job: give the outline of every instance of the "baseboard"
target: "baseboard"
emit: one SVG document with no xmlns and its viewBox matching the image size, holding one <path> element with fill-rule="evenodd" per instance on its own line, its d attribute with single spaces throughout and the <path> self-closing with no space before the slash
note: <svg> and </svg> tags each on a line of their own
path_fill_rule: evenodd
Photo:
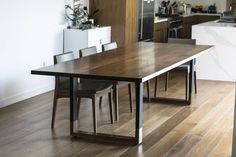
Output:
<svg viewBox="0 0 236 157">
<path fill-rule="evenodd" d="M 42 94 L 47 92 L 53 90 L 55 85 L 53 84 L 55 83 L 51 83 L 49 84 L 48 84 L 44 86 L 40 87 L 36 89 L 26 91 L 15 95 L 7 98 L 5 98 L 1 100 L 0 101 L 0 108 L 2 108 L 13 104 L 26 99 Z"/>
</svg>

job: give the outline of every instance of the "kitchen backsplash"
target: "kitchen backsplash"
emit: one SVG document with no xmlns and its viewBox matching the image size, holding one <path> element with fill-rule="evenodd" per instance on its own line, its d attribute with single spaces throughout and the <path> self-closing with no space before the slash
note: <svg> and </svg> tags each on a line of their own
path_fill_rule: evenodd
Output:
<svg viewBox="0 0 236 157">
<path fill-rule="evenodd" d="M 190 3 L 192 6 L 201 5 L 204 7 L 208 7 L 210 5 L 215 3 L 217 8 L 217 11 L 220 12 L 224 12 L 226 9 L 226 5 L 227 1 L 226 3 L 227 0 L 181 0 L 187 3 Z M 158 12 L 158 4 L 163 0 L 156 0 L 155 11 L 156 12 Z M 170 0 L 171 4 L 172 3 L 177 0 Z"/>
</svg>

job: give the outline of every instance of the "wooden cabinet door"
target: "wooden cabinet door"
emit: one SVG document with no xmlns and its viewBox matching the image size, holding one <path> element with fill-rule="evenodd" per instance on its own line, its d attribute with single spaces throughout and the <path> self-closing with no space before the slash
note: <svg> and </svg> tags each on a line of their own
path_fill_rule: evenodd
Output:
<svg viewBox="0 0 236 157">
<path fill-rule="evenodd" d="M 220 17 L 221 16 L 213 16 L 205 15 L 201 15 L 197 18 L 199 18 L 199 23 L 202 23 L 212 21 L 218 20 Z"/>
<path fill-rule="evenodd" d="M 181 32 L 181 38 L 190 39 L 191 37 L 191 28 L 194 22 L 195 24 L 197 19 L 196 20 L 195 16 L 190 16 L 188 17 L 184 17 L 183 20 L 183 28 Z"/>
<path fill-rule="evenodd" d="M 186 24 L 185 25 L 184 23 L 183 28 L 181 32 L 181 38 L 190 39 L 191 37 L 191 26 L 193 26 L 189 23 Z"/>
<path fill-rule="evenodd" d="M 231 6 L 232 4 L 232 10 L 236 9 L 236 0 L 232 0 Z"/>
<path fill-rule="evenodd" d="M 161 22 L 159 23 L 155 23 L 154 26 L 154 35 L 153 33 L 154 37 L 153 38 L 154 42 L 160 42 L 164 43 L 167 42 L 168 36 L 168 22 Z"/>
<path fill-rule="evenodd" d="M 190 39 L 191 39 L 192 30 L 192 26 L 196 24 L 204 23 L 205 22 L 212 21 L 216 20 L 220 18 L 220 16 L 202 15 L 193 15 L 195 16 L 184 17 L 183 22 L 183 29 L 181 33 L 181 38 Z"/>
</svg>

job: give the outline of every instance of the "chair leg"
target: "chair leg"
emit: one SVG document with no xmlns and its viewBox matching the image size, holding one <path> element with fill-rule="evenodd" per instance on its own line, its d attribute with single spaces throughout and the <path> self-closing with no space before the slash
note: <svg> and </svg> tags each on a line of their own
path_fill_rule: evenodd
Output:
<svg viewBox="0 0 236 157">
<path fill-rule="evenodd" d="M 186 71 L 185 80 L 185 95 L 186 101 L 188 98 L 188 93 L 189 79 L 189 73 L 190 72 Z"/>
<path fill-rule="evenodd" d="M 113 109 L 112 105 L 113 107 L 112 98 L 112 93 L 110 92 L 108 93 L 109 101 L 110 115 L 111 124 L 115 123 L 114 122 L 113 117 Z"/>
<path fill-rule="evenodd" d="M 154 97 L 157 97 L 157 82 L 158 80 L 156 76 L 155 81 L 155 86 L 154 93 Z"/>
<path fill-rule="evenodd" d="M 147 84 L 147 94 L 148 102 L 150 103 L 151 102 L 150 97 L 150 80 L 148 80 L 146 86 Z"/>
<path fill-rule="evenodd" d="M 102 97 L 103 99 L 102 95 L 99 99 L 99 107 L 101 110 L 102 104 Z"/>
<path fill-rule="evenodd" d="M 130 83 L 128 84 L 129 96 L 130 108 L 130 112 L 133 112 L 133 105 L 132 92 L 132 84 Z"/>
<path fill-rule="evenodd" d="M 166 72 L 165 79 L 165 91 L 167 91 L 169 82 L 169 72 Z"/>
<path fill-rule="evenodd" d="M 196 71 L 194 71 L 194 84 L 195 90 L 195 94 L 197 94 L 197 84 Z"/>
<path fill-rule="evenodd" d="M 55 121 L 57 106 L 57 98 L 54 94 L 53 107 L 52 114 L 51 127 L 53 130 Z"/>
<path fill-rule="evenodd" d="M 118 108 L 118 90 L 117 85 L 114 85 L 113 88 L 113 93 L 114 97 L 113 95 L 115 107 L 115 120 L 118 121 L 119 119 L 119 115 L 118 111 L 119 113 Z"/>
<path fill-rule="evenodd" d="M 95 101 L 95 97 L 93 97 L 92 100 L 92 105 L 93 119 L 93 124 L 94 134 L 98 133 L 97 132 L 97 119 L 96 115 L 97 117 L 96 112 L 96 108 Z"/>
</svg>

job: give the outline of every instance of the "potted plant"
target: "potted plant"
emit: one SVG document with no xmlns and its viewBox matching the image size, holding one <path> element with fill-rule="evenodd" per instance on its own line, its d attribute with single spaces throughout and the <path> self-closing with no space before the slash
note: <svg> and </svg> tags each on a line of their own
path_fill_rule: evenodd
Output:
<svg viewBox="0 0 236 157">
<path fill-rule="evenodd" d="M 84 7 L 80 4 L 77 5 L 75 5 L 72 9 L 72 7 L 68 5 L 65 6 L 66 14 L 66 19 L 70 21 L 71 22 L 71 26 L 69 26 L 69 28 L 74 27 L 84 30 L 84 29 L 88 29 L 92 28 L 92 23 L 88 21 L 88 15 L 86 7 Z"/>
</svg>

